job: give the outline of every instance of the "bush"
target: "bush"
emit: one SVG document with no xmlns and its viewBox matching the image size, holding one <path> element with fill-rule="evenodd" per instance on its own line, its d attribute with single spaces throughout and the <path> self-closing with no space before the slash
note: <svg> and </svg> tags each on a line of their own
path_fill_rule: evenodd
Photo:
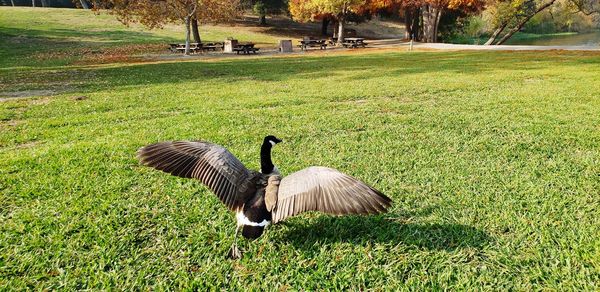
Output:
<svg viewBox="0 0 600 292">
<path fill-rule="evenodd" d="M 480 16 L 468 16 L 470 17 L 459 18 L 456 22 L 443 38 L 451 43 L 470 44 L 480 44 L 484 42 L 484 39 L 487 33 L 487 22 Z"/>
</svg>

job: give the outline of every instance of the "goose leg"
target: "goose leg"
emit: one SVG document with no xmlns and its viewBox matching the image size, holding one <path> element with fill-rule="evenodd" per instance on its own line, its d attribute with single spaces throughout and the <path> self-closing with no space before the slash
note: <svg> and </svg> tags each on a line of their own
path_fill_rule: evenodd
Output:
<svg viewBox="0 0 600 292">
<path fill-rule="evenodd" d="M 237 225 L 234 237 L 234 242 L 231 247 L 229 253 L 229 258 L 233 259 L 237 259 L 241 258 L 242 254 L 237 245 L 237 236 L 239 231 L 240 225 Z"/>
</svg>

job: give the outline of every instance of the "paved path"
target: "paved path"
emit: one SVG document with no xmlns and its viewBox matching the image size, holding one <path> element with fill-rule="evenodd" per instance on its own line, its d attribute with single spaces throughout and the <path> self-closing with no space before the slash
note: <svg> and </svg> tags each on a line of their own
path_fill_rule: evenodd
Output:
<svg viewBox="0 0 600 292">
<path fill-rule="evenodd" d="M 474 45 L 457 44 L 435 43 L 420 43 L 416 42 L 412 45 L 414 49 L 427 49 L 451 51 L 471 50 L 490 51 L 539 51 L 558 50 L 581 51 L 600 51 L 600 46 L 539 46 L 517 45 L 502 45 L 496 46 Z M 194 58 L 201 59 L 232 58 L 230 57 L 247 58 L 251 56 L 293 55 L 299 55 L 307 53 L 317 52 L 324 53 L 340 51 L 361 51 L 365 49 L 359 48 L 355 49 L 335 47 L 328 46 L 326 50 L 310 49 L 307 51 L 300 51 L 296 46 L 293 53 L 279 53 L 277 49 L 268 47 L 262 48 L 259 54 L 242 55 L 232 54 L 224 54 L 221 52 L 214 52 L 188 56 L 184 56 L 180 54 L 163 54 L 158 56 L 158 59 L 163 60 L 194 59 Z M 365 40 L 368 44 L 367 48 L 391 49 L 396 48 L 405 50 L 409 50 L 410 43 L 399 39 L 381 39 L 377 40 Z"/>
<path fill-rule="evenodd" d="M 452 44 L 438 43 L 420 43 L 414 42 L 414 49 L 426 48 L 424 49 L 449 50 L 475 50 L 508 51 L 536 51 L 559 50 L 582 51 L 600 51 L 600 46 L 541 46 L 519 45 L 496 45 L 492 46 L 478 45 Z M 370 47 L 384 48 L 401 47 L 405 47 L 408 49 L 410 43 L 397 39 L 390 39 L 386 40 L 374 40 L 368 41 Z"/>
</svg>

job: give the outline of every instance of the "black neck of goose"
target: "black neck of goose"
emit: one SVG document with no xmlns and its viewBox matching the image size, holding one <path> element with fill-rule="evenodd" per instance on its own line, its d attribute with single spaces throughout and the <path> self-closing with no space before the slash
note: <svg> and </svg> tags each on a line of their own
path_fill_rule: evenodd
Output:
<svg viewBox="0 0 600 292">
<path fill-rule="evenodd" d="M 261 161 L 261 171 L 263 174 L 267 174 L 272 172 L 274 168 L 274 166 L 271 159 L 271 151 L 272 145 L 267 141 L 266 141 L 262 144 L 261 149 L 260 155 Z"/>
</svg>

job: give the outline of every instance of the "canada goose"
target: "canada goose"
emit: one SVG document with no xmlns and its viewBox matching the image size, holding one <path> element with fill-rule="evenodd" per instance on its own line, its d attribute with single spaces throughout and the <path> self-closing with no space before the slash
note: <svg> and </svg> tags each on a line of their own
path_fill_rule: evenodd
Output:
<svg viewBox="0 0 600 292">
<path fill-rule="evenodd" d="M 311 166 L 283 178 L 271 160 L 271 148 L 283 141 L 271 135 L 265 137 L 260 150 L 261 168 L 260 172 L 247 169 L 233 154 L 223 147 L 209 142 L 199 141 L 185 141 L 161 142 L 143 147 L 138 152 L 138 158 L 142 164 L 181 177 L 198 179 L 214 192 L 230 210 L 236 212 L 237 224 L 230 256 L 238 259 L 241 255 L 237 247 L 237 235 L 240 227 L 245 238 L 255 239 L 261 236 L 265 227 L 306 211 L 319 211 L 333 215 L 356 214 L 375 214 L 386 211 L 392 200 L 377 190 L 350 176 L 331 168 Z"/>
</svg>

